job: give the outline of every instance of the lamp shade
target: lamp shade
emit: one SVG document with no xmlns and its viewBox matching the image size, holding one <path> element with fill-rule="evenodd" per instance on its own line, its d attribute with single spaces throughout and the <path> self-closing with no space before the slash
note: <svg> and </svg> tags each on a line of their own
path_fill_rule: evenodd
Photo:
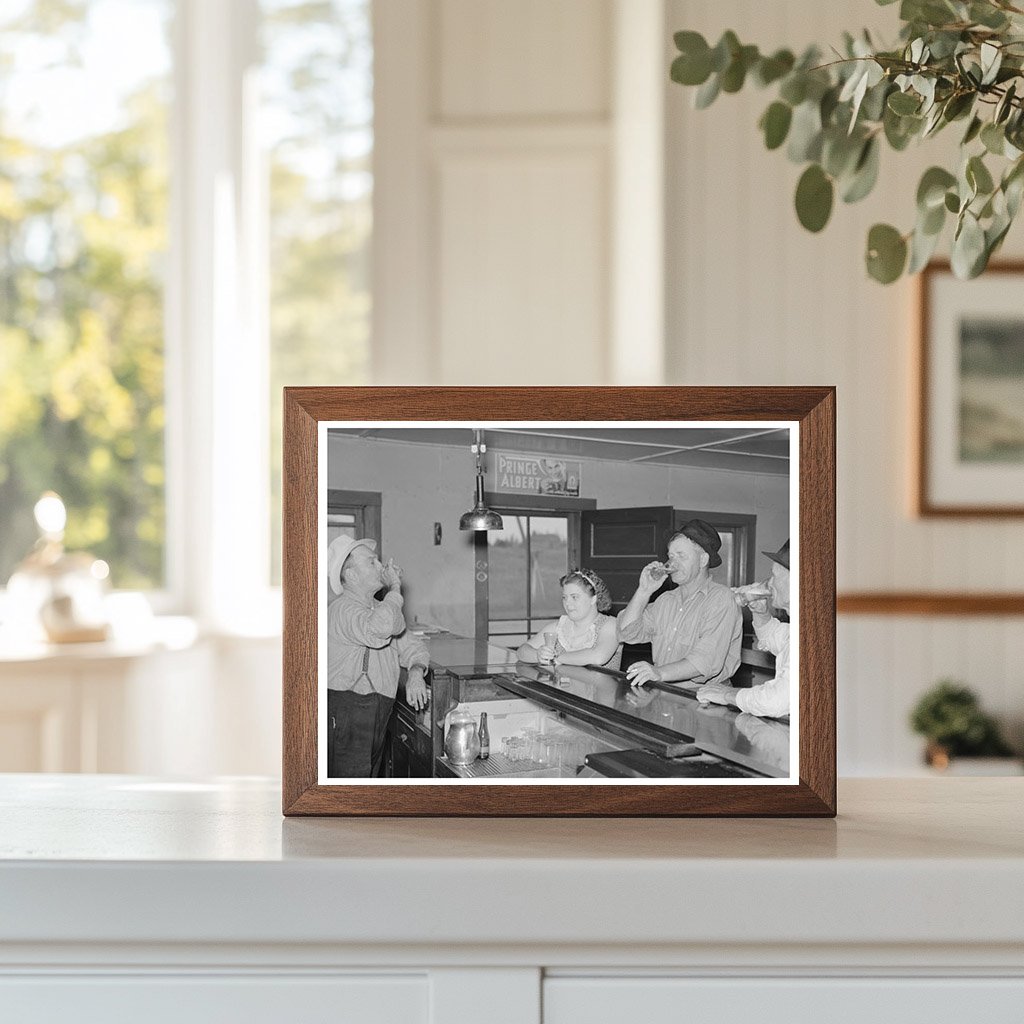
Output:
<svg viewBox="0 0 1024 1024">
<path fill-rule="evenodd" d="M 471 449 L 476 458 L 475 503 L 472 509 L 462 514 L 460 518 L 460 530 L 471 530 L 476 531 L 499 530 L 503 528 L 503 522 L 500 515 L 487 507 L 484 498 L 484 486 L 482 456 L 486 450 L 482 436 L 482 432 L 477 431 Z"/>
<path fill-rule="evenodd" d="M 476 506 L 471 510 L 466 512 L 461 516 L 459 526 L 460 530 L 499 530 L 503 528 L 503 520 L 499 514 L 485 506 Z"/>
</svg>

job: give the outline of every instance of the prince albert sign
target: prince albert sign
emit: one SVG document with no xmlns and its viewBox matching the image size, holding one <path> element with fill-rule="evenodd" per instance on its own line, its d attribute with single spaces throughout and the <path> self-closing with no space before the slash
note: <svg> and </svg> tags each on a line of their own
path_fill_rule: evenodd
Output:
<svg viewBox="0 0 1024 1024">
<path fill-rule="evenodd" d="M 568 497 L 580 497 L 581 463 L 537 455 L 512 455 L 498 454 L 494 490 L 510 493 L 539 494 Z"/>
</svg>

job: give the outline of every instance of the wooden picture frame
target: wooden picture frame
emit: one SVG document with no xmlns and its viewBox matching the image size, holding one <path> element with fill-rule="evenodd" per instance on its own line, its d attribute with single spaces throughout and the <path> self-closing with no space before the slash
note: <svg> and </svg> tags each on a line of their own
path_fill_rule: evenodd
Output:
<svg viewBox="0 0 1024 1024">
<path fill-rule="evenodd" d="M 1005 362 L 1019 363 L 1024 345 L 1024 316 L 1019 298 L 1024 282 L 1024 262 L 993 262 L 977 280 L 961 281 L 954 276 L 948 262 L 935 261 L 918 276 L 918 327 L 916 368 L 917 400 L 913 509 L 921 518 L 996 518 L 1024 516 L 1024 402 L 1018 396 L 1024 394 L 1024 371 L 1009 374 Z"/>
<path fill-rule="evenodd" d="M 283 599 L 284 603 L 283 712 L 283 813 L 289 815 L 405 816 L 834 816 L 836 812 L 835 626 L 835 389 L 830 387 L 589 387 L 583 388 L 311 387 L 284 389 Z M 318 734 L 318 623 L 325 598 L 320 499 L 326 486 L 327 424 L 433 424 L 455 419 L 460 424 L 545 423 L 653 427 L 785 424 L 799 472 L 789 483 L 789 524 L 798 516 L 798 530 L 792 540 L 796 552 L 798 664 L 798 765 L 787 779 L 729 780 L 729 784 L 691 785 L 647 777 L 624 784 L 594 780 L 515 786 L 479 781 L 432 784 L 323 782 Z M 464 497 L 472 498 L 472 467 L 466 449 Z M 425 537 L 435 516 L 423 508 Z M 701 508 L 701 502 L 690 500 L 682 507 Z"/>
</svg>

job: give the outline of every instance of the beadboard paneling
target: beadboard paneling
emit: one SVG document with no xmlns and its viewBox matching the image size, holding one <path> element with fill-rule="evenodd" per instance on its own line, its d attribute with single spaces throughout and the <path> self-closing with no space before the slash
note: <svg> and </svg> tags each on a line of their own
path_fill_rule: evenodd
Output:
<svg viewBox="0 0 1024 1024">
<path fill-rule="evenodd" d="M 1024 588 L 1024 523 L 1020 521 L 929 521 L 912 518 L 909 502 L 912 466 L 913 346 L 916 314 L 912 279 L 884 288 L 867 279 L 862 260 L 869 225 L 883 220 L 909 230 L 918 178 L 928 165 L 945 161 L 961 135 L 958 128 L 901 154 L 883 150 L 881 184 L 869 198 L 851 207 L 838 201 L 829 226 L 815 237 L 798 226 L 791 198 L 801 170 L 778 151 L 767 153 L 755 124 L 774 94 L 749 87 L 736 96 L 721 96 L 705 112 L 692 109 L 692 90 L 666 86 L 666 378 L 672 384 L 835 384 L 838 389 L 838 576 L 840 591 L 1019 591 Z M 865 616 L 839 620 L 840 773 L 896 774 L 916 770 L 920 744 L 905 725 L 908 711 L 922 691 L 944 676 L 959 677 L 977 689 L 985 704 L 1019 732 L 1024 712 L 1024 682 L 1019 669 L 1024 651 L 1024 620 L 1016 617 L 920 619 Z M 696 28 L 714 43 L 726 27 L 763 49 L 838 41 L 842 30 L 869 26 L 877 40 L 895 39 L 896 11 L 859 0 L 780 0 L 772 5 L 727 0 L 711 5 L 695 0 L 668 0 L 668 31 Z M 1009 235 L 1004 255 L 1017 257 L 1024 248 L 1019 224 Z"/>
</svg>

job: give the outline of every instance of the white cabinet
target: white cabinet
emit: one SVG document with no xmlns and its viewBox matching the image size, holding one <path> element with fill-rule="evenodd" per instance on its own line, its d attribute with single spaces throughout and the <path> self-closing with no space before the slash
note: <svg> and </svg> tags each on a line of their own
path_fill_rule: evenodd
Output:
<svg viewBox="0 0 1024 1024">
<path fill-rule="evenodd" d="M 158 643 L 129 647 L 109 643 L 48 648 L 39 653 L 0 652 L 0 772 L 174 772 L 173 748 L 175 731 L 179 748 L 202 723 L 196 721 L 197 711 L 207 705 L 196 692 L 210 689 L 210 645 L 190 639 L 177 648 Z M 173 728 L 187 712 L 191 723 L 180 729 Z"/>
<path fill-rule="evenodd" d="M 583 978 L 551 977 L 544 982 L 544 1024 L 621 1024 L 625 1021 L 722 1021 L 749 1020 L 764 1024 L 793 1024 L 800 1021 L 813 1021 L 817 1024 L 864 1024 L 868 1022 L 899 1022 L 903 1024 L 943 1024 L 983 1019 L 986 1024 L 1019 1024 L 1024 1017 L 1024 979 L 968 978 L 937 979 L 816 977 L 812 978 L 587 977 Z"/>
<path fill-rule="evenodd" d="M 0 775 L 0 1020 L 32 1024 L 68 1019 L 107 1024 L 301 1021 L 337 1024 L 591 1024 L 751 1020 L 761 1024 L 963 1024 L 1020 1024 L 1024 1019 L 1024 807 L 1019 779 L 840 780 L 838 820 L 281 819 L 279 785 L 259 779 Z"/>
<path fill-rule="evenodd" d="M 428 1006 L 429 984 L 425 971 L 412 975 L 355 975 L 328 977 L 288 976 L 266 977 L 246 975 L 224 976 L 197 975 L 124 977 L 59 977 L 0 979 L 0 1004 L 4 1019 L 24 1024 L 51 1024 L 59 1020 L 103 1024 L 141 1021 L 150 1024 L 289 1024 L 430 1024 Z"/>
</svg>

